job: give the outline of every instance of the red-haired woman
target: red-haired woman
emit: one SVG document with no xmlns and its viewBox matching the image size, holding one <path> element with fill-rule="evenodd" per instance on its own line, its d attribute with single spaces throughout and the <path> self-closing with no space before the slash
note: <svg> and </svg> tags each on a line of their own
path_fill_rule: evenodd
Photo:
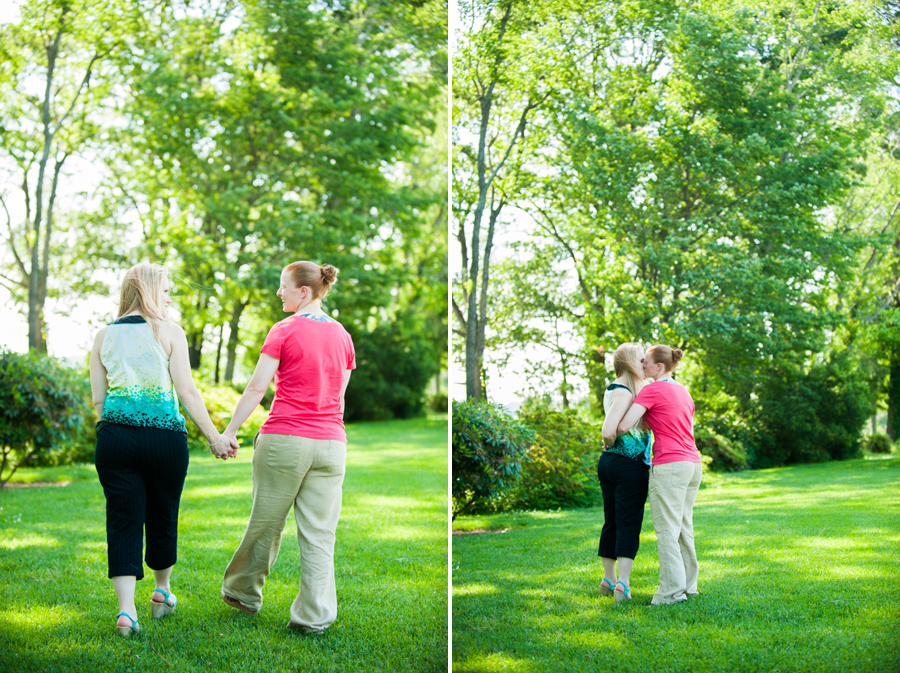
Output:
<svg viewBox="0 0 900 673">
<path fill-rule="evenodd" d="M 694 502 L 702 479 L 701 459 L 694 440 L 693 427 L 694 403 L 687 389 L 673 378 L 674 371 L 683 357 L 682 350 L 663 345 L 653 345 L 645 353 L 645 372 L 653 381 L 642 389 L 618 426 L 617 432 L 622 435 L 643 417 L 654 433 L 652 463 L 649 484 L 649 500 L 658 547 L 660 574 L 659 586 L 650 605 L 679 603 L 696 594 L 699 570 L 695 549 L 692 518 Z"/>
<path fill-rule="evenodd" d="M 283 311 L 295 314 L 275 324 L 265 340 L 257 366 L 239 402 L 225 434 L 233 437 L 261 400 L 274 376 L 277 390 L 268 417 L 254 441 L 252 482 L 253 506 L 245 534 L 223 576 L 222 599 L 229 605 L 253 615 L 263 606 L 263 584 L 277 558 L 286 516 L 293 504 L 301 558 L 300 590 L 291 607 L 288 629 L 320 635 L 336 619 L 337 609 L 333 558 L 336 529 L 339 517 L 346 456 L 346 435 L 343 422 L 344 396 L 355 361 L 353 344 L 347 331 L 321 309 L 322 300 L 336 279 L 336 268 L 301 260 L 283 268 L 278 296 L 282 299 Z"/>
</svg>

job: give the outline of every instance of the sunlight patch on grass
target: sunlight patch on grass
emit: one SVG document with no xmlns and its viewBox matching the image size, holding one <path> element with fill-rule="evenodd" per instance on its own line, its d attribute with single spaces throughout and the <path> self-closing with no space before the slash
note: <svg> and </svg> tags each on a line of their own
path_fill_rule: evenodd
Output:
<svg viewBox="0 0 900 673">
<path fill-rule="evenodd" d="M 471 582 L 460 588 L 461 589 L 454 594 L 460 597 L 480 595 L 498 594 L 500 591 L 496 585 L 492 583 L 480 582 Z"/>
<path fill-rule="evenodd" d="M 33 629 L 41 629 L 66 624 L 78 617 L 78 610 L 66 605 L 33 605 L 29 607 L 18 606 L 15 610 L 9 609 L 13 606 L 6 606 L 0 614 L 0 622 L 4 622 L 12 628 L 22 630 L 26 628 Z"/>
<path fill-rule="evenodd" d="M 10 534 L 9 528 L 3 531 L 3 536 L 0 540 L 0 549 L 11 551 L 42 547 L 45 548 L 56 548 L 60 546 L 59 541 L 54 537 L 45 534 L 27 533 L 14 537 L 8 537 Z"/>
<path fill-rule="evenodd" d="M 461 667 L 454 666 L 454 672 L 491 673 L 503 671 L 507 671 L 513 673 L 528 673 L 538 670 L 533 663 L 525 659 L 518 658 L 501 652 L 494 652 L 487 656 L 473 658 L 467 661 L 465 666 Z"/>
</svg>

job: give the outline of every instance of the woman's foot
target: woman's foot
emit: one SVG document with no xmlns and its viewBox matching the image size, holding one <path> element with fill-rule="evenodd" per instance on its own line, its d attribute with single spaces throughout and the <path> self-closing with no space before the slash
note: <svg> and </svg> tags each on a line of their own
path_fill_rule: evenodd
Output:
<svg viewBox="0 0 900 673">
<path fill-rule="evenodd" d="M 140 632 L 140 626 L 137 619 L 132 617 L 125 612 L 120 612 L 117 616 L 117 630 L 120 635 L 124 637 L 129 637 L 131 634 Z"/>
<path fill-rule="evenodd" d="M 255 615 L 257 611 L 252 610 L 246 606 L 242 604 L 239 600 L 223 592 L 221 595 L 223 602 L 232 607 L 236 608 L 249 615 Z"/>
<path fill-rule="evenodd" d="M 176 596 L 168 591 L 159 588 L 155 588 L 151 597 L 151 617 L 155 619 L 163 617 L 174 612 L 177 602 Z"/>
<path fill-rule="evenodd" d="M 621 602 L 625 600 L 632 600 L 631 592 L 628 586 L 622 581 L 618 581 L 615 586 L 614 592 L 615 602 Z"/>
<path fill-rule="evenodd" d="M 615 586 L 615 582 L 612 581 L 604 577 L 600 584 L 600 596 L 607 596 L 613 593 L 613 587 Z"/>
</svg>

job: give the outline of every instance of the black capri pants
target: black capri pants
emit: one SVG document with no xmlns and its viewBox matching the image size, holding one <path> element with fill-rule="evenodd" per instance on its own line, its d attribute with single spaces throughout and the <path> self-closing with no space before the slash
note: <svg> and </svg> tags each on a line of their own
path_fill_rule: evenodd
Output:
<svg viewBox="0 0 900 673">
<path fill-rule="evenodd" d="M 608 558 L 625 557 L 635 559 L 638 549 L 645 504 L 648 496 L 649 476 L 649 466 L 640 461 L 615 453 L 604 451 L 598 461 L 597 469 L 602 491 L 605 521 L 601 533 L 598 556 Z"/>
<path fill-rule="evenodd" d="M 189 462 L 185 433 L 149 427 L 140 427 L 102 422 L 98 428 L 95 461 L 97 471 L 107 502 L 106 519 L 109 577 L 136 576 L 139 580 L 143 578 L 142 552 L 144 533 L 146 528 L 146 563 L 151 569 L 160 570 L 173 566 L 177 559 L 177 527 L 180 501 Z"/>
</svg>

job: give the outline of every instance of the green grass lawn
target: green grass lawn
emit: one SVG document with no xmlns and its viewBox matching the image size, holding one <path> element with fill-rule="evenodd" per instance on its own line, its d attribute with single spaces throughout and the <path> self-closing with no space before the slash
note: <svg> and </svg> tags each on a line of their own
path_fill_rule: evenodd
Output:
<svg viewBox="0 0 900 673">
<path fill-rule="evenodd" d="M 171 584 L 180 601 L 175 614 L 159 621 L 148 618 L 152 573 L 138 584 L 138 608 L 143 634 L 125 640 L 114 631 L 117 606 L 106 566 L 105 499 L 92 467 L 56 468 L 21 473 L 20 481 L 71 479 L 69 486 L 7 489 L 0 493 L 0 672 L 211 671 L 257 672 L 301 671 L 439 671 L 447 668 L 447 421 L 439 418 L 349 425 L 348 465 L 335 553 L 339 617 L 323 638 L 309 637 L 286 631 L 290 604 L 299 588 L 299 557 L 291 514 L 279 558 L 265 586 L 263 610 L 252 618 L 223 604 L 219 596 L 222 574 L 241 538 L 251 508 L 250 485 L 252 448 L 244 448 L 236 461 L 220 462 L 207 455 L 192 455 L 181 507 L 178 560 Z"/>
<path fill-rule="evenodd" d="M 900 670 L 900 458 L 895 456 L 713 476 L 698 495 L 694 516 L 696 543 L 700 565 L 699 597 L 675 606 L 648 607 L 658 580 L 658 557 L 648 505 L 631 584 L 634 600 L 620 604 L 597 594 L 603 569 L 596 555 L 603 509 L 521 513 L 456 519 L 454 529 L 508 531 L 453 536 L 453 671 L 458 672 L 650 671 L 857 672 L 895 673 Z"/>
</svg>

